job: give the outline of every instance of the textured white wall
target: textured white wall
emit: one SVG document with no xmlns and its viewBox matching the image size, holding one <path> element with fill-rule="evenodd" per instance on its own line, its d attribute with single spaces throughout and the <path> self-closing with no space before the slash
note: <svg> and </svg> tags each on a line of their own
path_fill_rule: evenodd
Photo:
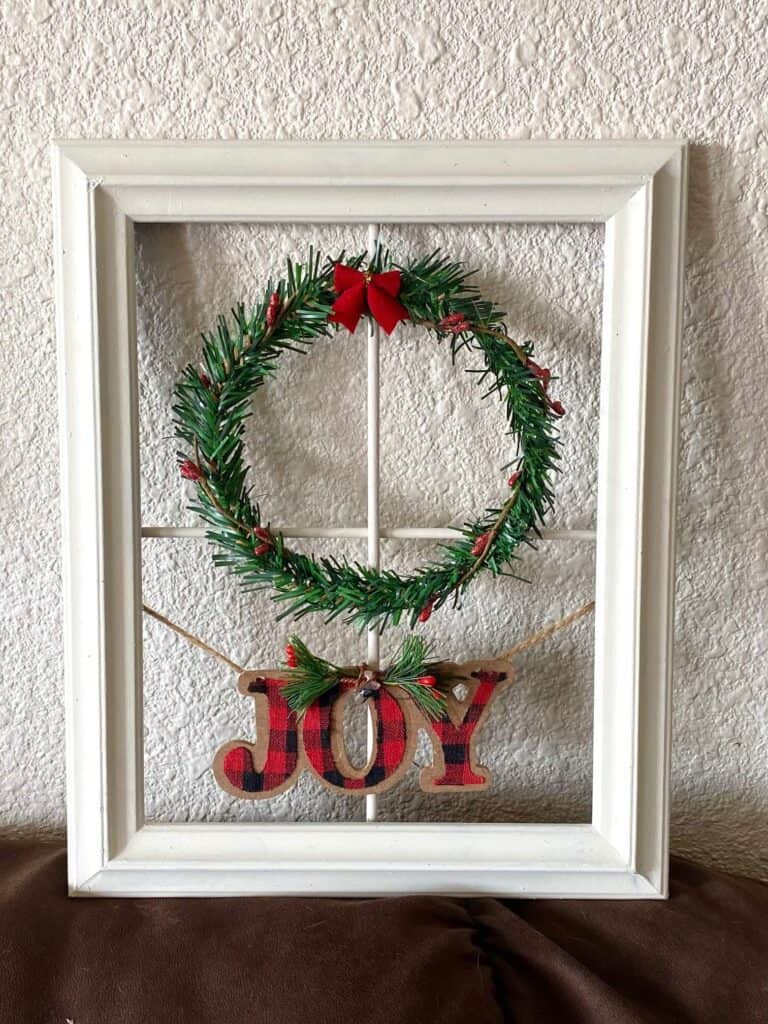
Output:
<svg viewBox="0 0 768 1024">
<path fill-rule="evenodd" d="M 768 114 L 765 51 L 768 3 L 685 3 L 447 2 L 193 3 L 4 2 L 0 27 L 0 119 L 3 125 L 2 256 L 2 603 L 0 731 L 0 819 L 7 830 L 57 831 L 64 827 L 58 497 L 48 141 L 53 137 L 358 138 L 473 138 L 687 136 L 693 145 L 685 331 L 672 836 L 674 850 L 738 870 L 768 875 L 768 725 L 765 715 L 768 449 L 763 411 L 766 387 Z M 589 228 L 449 231 L 439 227 L 390 231 L 403 255 L 437 241 L 482 267 L 484 286 L 506 304 L 514 330 L 531 335 L 562 372 L 567 464 L 559 488 L 558 522 L 587 526 L 593 509 L 601 234 Z M 348 230 L 146 227 L 138 236 L 144 514 L 161 523 L 184 517 L 185 493 L 173 472 L 167 398 L 182 359 L 194 354 L 196 331 L 239 296 L 249 297 L 280 254 L 300 251 L 311 234 L 331 246 L 350 242 Z M 482 750 L 498 781 L 491 795 L 426 802 L 410 779 L 381 803 L 386 817 L 565 818 L 588 815 L 590 629 L 585 625 L 520 663 L 520 679 L 499 704 Z M 449 521 L 492 497 L 501 454 L 498 410 L 482 408 L 469 383 L 424 339 L 405 329 L 385 349 L 385 521 Z M 293 361 L 255 407 L 262 438 L 254 460 L 267 507 L 314 522 L 362 517 L 364 479 L 354 468 L 364 445 L 363 364 L 360 339 L 341 338 Z M 233 695 L 231 679 L 151 624 L 146 629 L 148 808 L 155 817 L 354 816 L 355 801 L 318 795 L 309 782 L 274 803 L 250 806 L 219 795 L 204 769 L 216 743 L 249 728 L 248 708 Z M 284 636 L 266 600 L 243 597 L 229 578 L 212 573 L 206 548 L 155 540 L 145 545 L 147 597 L 243 661 L 271 661 Z M 435 616 L 429 632 L 451 656 L 487 654 L 582 600 L 591 585 L 591 553 L 552 544 L 526 565 L 537 586 L 479 584 L 462 614 Z M 307 623 L 304 636 L 329 653 L 352 647 L 353 632 Z M 386 546 L 394 565 L 411 556 Z"/>
</svg>

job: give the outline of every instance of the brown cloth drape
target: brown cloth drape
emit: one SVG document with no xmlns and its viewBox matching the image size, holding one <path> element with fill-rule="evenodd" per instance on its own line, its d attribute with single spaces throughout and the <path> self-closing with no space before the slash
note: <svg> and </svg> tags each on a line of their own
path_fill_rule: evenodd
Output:
<svg viewBox="0 0 768 1024">
<path fill-rule="evenodd" d="M 202 1024 L 518 1024 L 768 1024 L 768 887 L 678 861 L 673 864 L 671 900 L 642 902 L 467 899 L 423 896 L 375 899 L 250 898 L 246 899 L 71 899 L 66 896 L 65 853 L 61 844 L 0 843 L 0 1024 Z"/>
</svg>

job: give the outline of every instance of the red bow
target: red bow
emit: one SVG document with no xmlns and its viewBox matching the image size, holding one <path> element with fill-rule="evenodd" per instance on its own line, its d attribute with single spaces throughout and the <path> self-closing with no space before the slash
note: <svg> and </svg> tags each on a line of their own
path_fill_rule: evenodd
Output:
<svg viewBox="0 0 768 1024">
<path fill-rule="evenodd" d="M 409 319 L 408 311 L 397 299 L 401 285 L 401 273 L 395 270 L 374 274 L 336 263 L 334 270 L 334 290 L 339 294 L 332 307 L 330 321 L 340 323 L 350 331 L 354 332 L 363 313 L 368 311 L 389 335 L 399 321 Z"/>
</svg>

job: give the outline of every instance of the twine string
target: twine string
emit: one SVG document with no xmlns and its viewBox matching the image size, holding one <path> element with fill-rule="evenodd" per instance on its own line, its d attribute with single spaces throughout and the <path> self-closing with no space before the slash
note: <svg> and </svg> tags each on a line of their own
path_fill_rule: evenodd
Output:
<svg viewBox="0 0 768 1024">
<path fill-rule="evenodd" d="M 506 661 L 531 649 L 590 613 L 595 609 L 595 601 L 591 600 L 562 618 L 542 628 L 491 660 Z M 217 659 L 239 675 L 247 670 L 198 637 L 147 605 L 143 603 L 143 612 L 160 622 L 195 646 Z M 365 664 L 355 682 L 359 682 L 366 667 Z"/>
<path fill-rule="evenodd" d="M 220 661 L 239 675 L 247 670 L 207 643 L 192 633 L 175 623 L 164 615 L 143 603 L 143 611 L 172 630 L 192 644 Z"/>
<path fill-rule="evenodd" d="M 591 600 L 561 619 L 542 628 L 498 656 L 497 660 L 507 660 L 530 649 L 584 617 L 595 609 L 595 601 Z"/>
</svg>

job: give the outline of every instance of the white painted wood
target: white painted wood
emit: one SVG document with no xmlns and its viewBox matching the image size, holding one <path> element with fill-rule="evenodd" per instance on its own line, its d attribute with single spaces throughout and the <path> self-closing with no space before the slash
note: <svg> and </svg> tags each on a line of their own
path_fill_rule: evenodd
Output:
<svg viewBox="0 0 768 1024">
<path fill-rule="evenodd" d="M 274 824 L 261 829 L 242 824 L 204 824 L 146 825 L 122 853 L 82 886 L 78 895 L 185 895 L 198 896 L 263 894 L 362 895 L 429 893 L 488 895 L 513 892 L 519 896 L 658 898 L 661 894 L 641 875 L 628 869 L 609 842 L 590 824 L 510 825 L 338 823 L 331 828 L 315 824 L 301 826 L 301 847 L 297 847 L 296 826 Z M 425 866 L 415 872 L 414 862 Z"/>
<path fill-rule="evenodd" d="M 674 512 L 686 160 L 682 142 L 429 143 L 415 144 L 61 143 L 54 146 L 55 258 L 60 371 L 66 658 L 67 782 L 70 890 L 78 895 L 149 894 L 450 892 L 633 898 L 665 895 L 667 882 L 669 743 Z M 330 221 L 366 224 L 375 221 L 605 221 L 605 283 L 599 471 L 593 823 L 589 825 L 341 825 L 146 826 L 142 819 L 141 648 L 134 301 L 131 229 L 133 220 Z M 375 535 L 415 540 L 445 537 L 447 528 L 378 530 Z M 370 511 L 367 527 L 292 533 L 296 536 L 372 536 Z M 144 536 L 200 536 L 202 531 L 147 527 Z M 590 540 L 590 531 L 551 531 L 553 538 Z"/>
<path fill-rule="evenodd" d="M 637 769 L 636 716 L 639 647 L 637 641 L 640 562 L 642 555 L 640 510 L 644 453 L 642 435 L 645 410 L 645 365 L 648 347 L 647 284 L 650 251 L 649 240 L 652 192 L 646 185 L 606 225 L 606 264 L 611 269 L 604 279 L 604 292 L 598 475 L 598 521 L 596 559 L 595 705 L 593 745 L 593 818 L 629 863 L 633 861 L 635 845 L 635 782 Z M 634 544 L 621 543 L 627 535 L 638 539 Z M 616 687 L 613 680 L 623 675 L 624 685 Z"/>
<path fill-rule="evenodd" d="M 134 253 L 133 224 L 106 194 L 94 189 L 92 199 L 95 296 L 98 311 L 99 433 L 103 456 L 101 461 L 102 511 L 101 531 L 103 584 L 104 687 L 105 697 L 103 768 L 106 772 L 106 799 L 102 812 L 109 856 L 120 850 L 143 822 L 143 759 L 142 755 L 141 642 L 141 582 L 138 496 L 139 486 Z"/>
<path fill-rule="evenodd" d="M 273 525 L 274 532 L 288 538 L 368 539 L 369 527 L 285 527 Z M 416 540 L 453 540 L 462 535 L 460 530 L 448 527 L 395 527 L 397 528 L 379 528 L 379 537 L 385 539 Z M 191 538 L 204 539 L 207 533 L 204 527 L 142 526 L 141 531 L 142 538 Z M 596 530 L 542 530 L 542 540 L 560 540 L 596 542 Z"/>
<path fill-rule="evenodd" d="M 634 869 L 661 892 L 668 892 L 668 868 L 674 600 L 675 523 L 676 519 L 685 244 L 688 153 L 682 146 L 674 159 L 669 159 L 653 178 L 647 310 L 647 330 L 644 393 L 646 408 L 641 443 L 644 453 L 644 471 L 641 492 L 641 556 L 639 570 L 638 663 L 636 726 L 638 769 L 635 796 L 636 816 Z"/>
<path fill-rule="evenodd" d="M 427 221 L 476 222 L 480 221 L 603 222 L 626 204 L 638 187 L 670 159 L 680 144 L 675 141 L 644 142 L 607 140 L 602 142 L 475 142 L 346 144 L 335 142 L 228 143 L 225 164 L 220 143 L 68 142 L 67 154 L 97 186 L 111 191 L 122 210 L 134 220 L 369 222 L 374 212 L 378 222 Z"/>
<path fill-rule="evenodd" d="M 367 555 L 368 565 L 378 569 L 380 565 L 380 505 L 379 482 L 380 448 L 380 387 L 379 378 L 380 356 L 380 332 L 378 324 L 369 316 L 367 328 L 367 529 Z M 367 663 L 373 668 L 378 668 L 380 656 L 380 633 L 376 627 L 370 627 L 367 631 Z M 366 721 L 366 743 L 367 755 L 369 760 L 375 747 L 375 724 L 373 708 L 369 706 Z M 378 224 L 370 224 L 368 228 L 367 249 L 370 259 L 374 258 L 379 236 Z M 369 793 L 364 800 L 366 822 L 375 822 L 377 815 L 377 796 Z"/>
<path fill-rule="evenodd" d="M 92 196 L 85 173 L 59 151 L 54 151 L 53 168 L 54 212 L 54 250 L 57 261 L 56 284 L 56 318 L 58 350 L 63 548 L 62 552 L 65 701 L 67 807 L 68 811 L 68 877 L 73 889 L 108 863 L 105 821 L 100 809 L 106 804 L 104 715 L 106 675 L 103 603 L 102 537 L 103 509 L 100 430 L 98 326 L 96 310 L 95 260 L 92 250 L 93 219 Z"/>
</svg>

